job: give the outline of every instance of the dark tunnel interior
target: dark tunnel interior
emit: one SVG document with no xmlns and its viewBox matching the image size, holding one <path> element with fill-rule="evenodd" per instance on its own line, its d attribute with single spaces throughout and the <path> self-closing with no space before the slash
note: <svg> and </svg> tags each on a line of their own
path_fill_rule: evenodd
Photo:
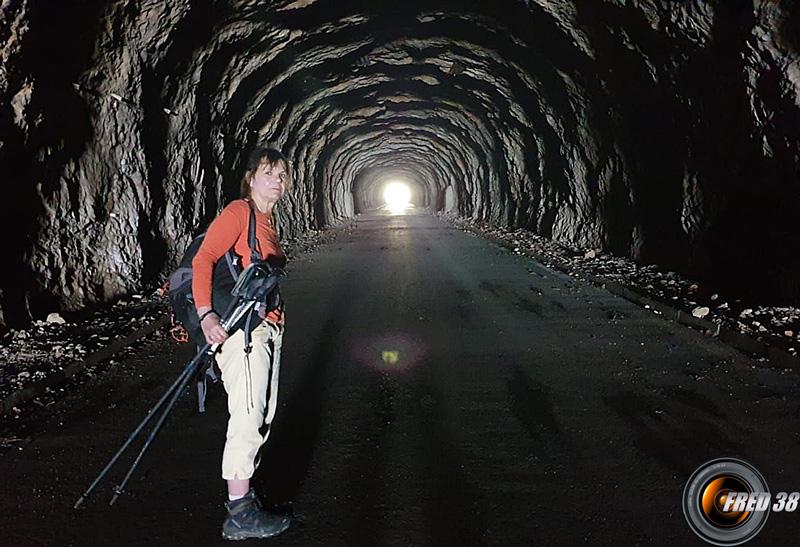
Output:
<svg viewBox="0 0 800 547">
<path fill-rule="evenodd" d="M 188 243 L 237 193 L 246 155 L 259 143 L 280 147 L 291 161 L 296 189 L 279 206 L 277 226 L 285 239 L 331 226 L 383 205 L 386 185 L 397 180 L 407 185 L 410 204 L 432 213 L 450 214 L 495 225 L 524 228 L 544 237 L 671 268 L 763 302 L 800 304 L 797 222 L 800 204 L 800 4 L 792 1 L 528 0 L 481 1 L 217 0 L 37 2 L 17 0 L 1 4 L 0 161 L 7 193 L 1 218 L 7 254 L 0 278 L 2 324 L 19 325 L 54 309 L 76 310 L 161 284 Z"/>
</svg>

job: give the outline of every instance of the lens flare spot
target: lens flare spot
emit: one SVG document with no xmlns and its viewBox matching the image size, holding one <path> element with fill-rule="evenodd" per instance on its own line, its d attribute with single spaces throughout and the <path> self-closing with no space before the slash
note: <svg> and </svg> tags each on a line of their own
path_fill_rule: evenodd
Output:
<svg viewBox="0 0 800 547">
<path fill-rule="evenodd" d="M 427 352 L 426 343 L 410 333 L 396 332 L 386 332 L 382 333 L 363 334 L 361 338 L 354 341 L 351 349 L 353 359 L 365 366 L 378 371 L 399 374 L 403 374 L 413 369 L 423 361 Z"/>
</svg>

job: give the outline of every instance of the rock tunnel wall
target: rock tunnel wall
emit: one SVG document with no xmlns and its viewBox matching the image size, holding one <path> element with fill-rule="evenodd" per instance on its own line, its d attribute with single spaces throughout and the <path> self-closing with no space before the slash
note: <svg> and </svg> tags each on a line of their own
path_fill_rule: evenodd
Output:
<svg viewBox="0 0 800 547">
<path fill-rule="evenodd" d="M 0 9 L 0 160 L 6 193 L 0 218 L 7 250 L 0 278 L 2 322 L 12 325 L 56 308 L 75 309 L 159 284 L 185 246 L 238 191 L 243 156 L 258 142 L 281 147 L 293 164 L 296 191 L 278 207 L 278 225 L 285 238 L 338 222 L 369 202 L 388 172 L 401 172 L 414 182 L 425 206 L 497 224 L 525 227 L 542 235 L 668 267 L 756 298 L 799 303 L 797 221 L 800 203 L 800 2 L 780 1 L 545 0 L 368 2 L 340 0 L 256 1 L 252 0 L 88 1 L 5 0 Z"/>
</svg>

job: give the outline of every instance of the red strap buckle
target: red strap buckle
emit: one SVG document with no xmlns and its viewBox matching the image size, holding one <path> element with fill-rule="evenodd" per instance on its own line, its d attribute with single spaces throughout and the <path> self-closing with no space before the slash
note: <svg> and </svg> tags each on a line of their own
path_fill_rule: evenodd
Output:
<svg viewBox="0 0 800 547">
<path fill-rule="evenodd" d="M 170 334 L 175 341 L 179 343 L 186 343 L 190 341 L 188 333 L 184 327 L 180 324 L 176 324 L 169 330 Z"/>
</svg>

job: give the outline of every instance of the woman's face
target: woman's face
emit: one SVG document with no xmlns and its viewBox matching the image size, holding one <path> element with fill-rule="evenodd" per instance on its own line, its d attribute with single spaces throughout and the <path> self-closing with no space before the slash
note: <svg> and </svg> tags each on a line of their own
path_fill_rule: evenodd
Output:
<svg viewBox="0 0 800 547">
<path fill-rule="evenodd" d="M 284 162 L 279 160 L 272 164 L 264 160 L 250 177 L 251 196 L 258 200 L 274 203 L 281 199 L 286 191 L 288 179 L 288 173 Z"/>
</svg>

